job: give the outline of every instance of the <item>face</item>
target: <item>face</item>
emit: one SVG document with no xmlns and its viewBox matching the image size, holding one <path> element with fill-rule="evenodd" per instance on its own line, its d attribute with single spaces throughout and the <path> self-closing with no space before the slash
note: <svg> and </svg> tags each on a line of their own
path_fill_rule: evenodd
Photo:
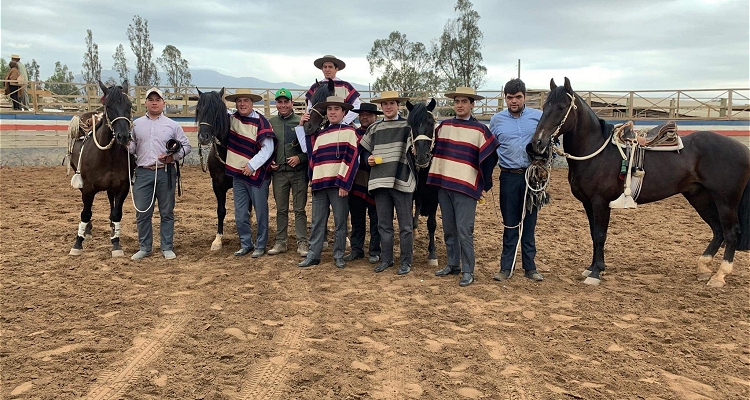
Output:
<svg viewBox="0 0 750 400">
<path fill-rule="evenodd" d="M 372 113 L 363 111 L 359 113 L 359 118 L 361 125 L 362 129 L 367 129 L 368 127 L 374 123 L 377 118 L 377 115 Z"/>
<path fill-rule="evenodd" d="M 383 111 L 385 118 L 390 119 L 394 119 L 398 116 L 399 104 L 397 101 L 384 101 L 380 103 L 382 111 Z"/>
<path fill-rule="evenodd" d="M 455 97 L 453 102 L 454 104 L 454 109 L 457 118 L 463 119 L 467 118 L 471 115 L 472 107 L 473 109 L 473 104 L 469 98 L 461 96 Z"/>
<path fill-rule="evenodd" d="M 251 99 L 246 97 L 237 98 L 235 102 L 238 113 L 242 116 L 247 116 L 252 113 L 253 109 L 253 103 Z"/>
<path fill-rule="evenodd" d="M 324 62 L 322 68 L 323 73 L 325 78 L 331 80 L 333 80 L 336 76 L 338 69 L 333 62 Z"/>
<path fill-rule="evenodd" d="M 151 93 L 147 98 L 145 103 L 149 114 L 154 116 L 159 115 L 163 112 L 165 105 L 164 101 L 159 95 L 155 93 Z"/>
<path fill-rule="evenodd" d="M 293 104 L 291 100 L 285 97 L 280 97 L 276 99 L 276 108 L 278 112 L 280 115 L 285 116 L 289 115 L 292 111 Z"/>
<path fill-rule="evenodd" d="M 326 114 L 331 124 L 336 124 L 340 123 L 343 119 L 345 114 L 341 106 L 335 105 L 329 105 L 326 110 Z"/>
<path fill-rule="evenodd" d="M 509 110 L 513 114 L 520 114 L 524 107 L 525 103 L 525 95 L 521 92 L 511 94 L 506 94 L 505 97 L 506 104 Z"/>
</svg>

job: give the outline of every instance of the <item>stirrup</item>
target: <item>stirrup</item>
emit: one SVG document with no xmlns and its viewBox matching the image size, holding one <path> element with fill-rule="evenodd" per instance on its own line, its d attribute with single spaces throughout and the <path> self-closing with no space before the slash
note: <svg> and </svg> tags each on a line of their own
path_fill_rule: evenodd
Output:
<svg viewBox="0 0 750 400">
<path fill-rule="evenodd" d="M 609 207 L 615 209 L 633 209 L 637 208 L 637 204 L 633 198 L 629 195 L 622 193 L 619 198 L 609 203 Z"/>
</svg>

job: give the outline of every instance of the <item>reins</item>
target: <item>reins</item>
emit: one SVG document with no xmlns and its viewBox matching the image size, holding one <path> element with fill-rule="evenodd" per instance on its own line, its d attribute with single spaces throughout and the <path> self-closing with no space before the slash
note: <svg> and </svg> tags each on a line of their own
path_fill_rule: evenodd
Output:
<svg viewBox="0 0 750 400">
<path fill-rule="evenodd" d="M 590 159 L 601 153 L 606 147 L 610 140 L 606 139 L 599 149 L 593 153 L 586 156 L 574 156 L 560 149 L 559 145 L 555 144 L 555 140 L 560 136 L 560 130 L 565 123 L 572 109 L 573 110 L 577 110 L 577 106 L 575 103 L 576 97 L 568 93 L 565 94 L 571 99 L 571 103 L 565 115 L 551 136 L 550 142 L 552 143 L 552 148 L 555 153 L 556 154 L 565 158 L 577 161 L 582 161 Z"/>
</svg>

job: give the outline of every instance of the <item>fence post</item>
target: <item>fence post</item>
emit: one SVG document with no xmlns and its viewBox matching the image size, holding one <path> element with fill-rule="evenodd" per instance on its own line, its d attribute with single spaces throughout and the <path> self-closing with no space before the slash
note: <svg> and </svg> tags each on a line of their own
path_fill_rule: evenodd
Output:
<svg viewBox="0 0 750 400">
<path fill-rule="evenodd" d="M 38 114 L 40 110 L 38 108 L 38 103 L 37 86 L 38 82 L 35 81 L 31 83 L 32 93 L 32 101 L 35 115 L 36 114 Z"/>
<path fill-rule="evenodd" d="M 732 120 L 732 117 L 734 113 L 733 104 L 733 90 L 728 90 L 727 103 L 727 107 L 728 111 L 727 116 L 729 120 Z"/>
<path fill-rule="evenodd" d="M 632 92 L 629 92 L 628 107 L 628 119 L 632 119 L 634 114 L 633 115 L 634 107 L 634 92 L 630 91 Z"/>
</svg>

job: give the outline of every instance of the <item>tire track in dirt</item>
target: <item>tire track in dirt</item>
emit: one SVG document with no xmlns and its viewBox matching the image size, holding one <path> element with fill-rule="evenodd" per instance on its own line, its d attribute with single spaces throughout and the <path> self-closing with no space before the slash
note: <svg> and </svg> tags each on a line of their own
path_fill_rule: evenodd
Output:
<svg viewBox="0 0 750 400">
<path fill-rule="evenodd" d="M 295 317 L 285 328 L 277 347 L 281 349 L 279 355 L 262 361 L 257 364 L 243 384 L 238 399 L 243 400 L 253 400 L 258 399 L 269 400 L 282 398 L 283 383 L 289 378 L 289 364 L 291 356 L 302 348 L 303 340 L 311 326 L 310 321 L 303 317 Z"/>
<path fill-rule="evenodd" d="M 122 362 L 117 362 L 112 365 L 100 375 L 97 381 L 84 398 L 90 400 L 120 399 L 131 385 L 140 377 L 145 367 L 158 358 L 162 351 L 172 340 L 175 335 L 186 323 L 188 319 L 187 313 L 182 313 L 168 317 L 161 327 L 152 331 L 144 341 L 127 350 L 126 353 L 132 353 Z"/>
</svg>

